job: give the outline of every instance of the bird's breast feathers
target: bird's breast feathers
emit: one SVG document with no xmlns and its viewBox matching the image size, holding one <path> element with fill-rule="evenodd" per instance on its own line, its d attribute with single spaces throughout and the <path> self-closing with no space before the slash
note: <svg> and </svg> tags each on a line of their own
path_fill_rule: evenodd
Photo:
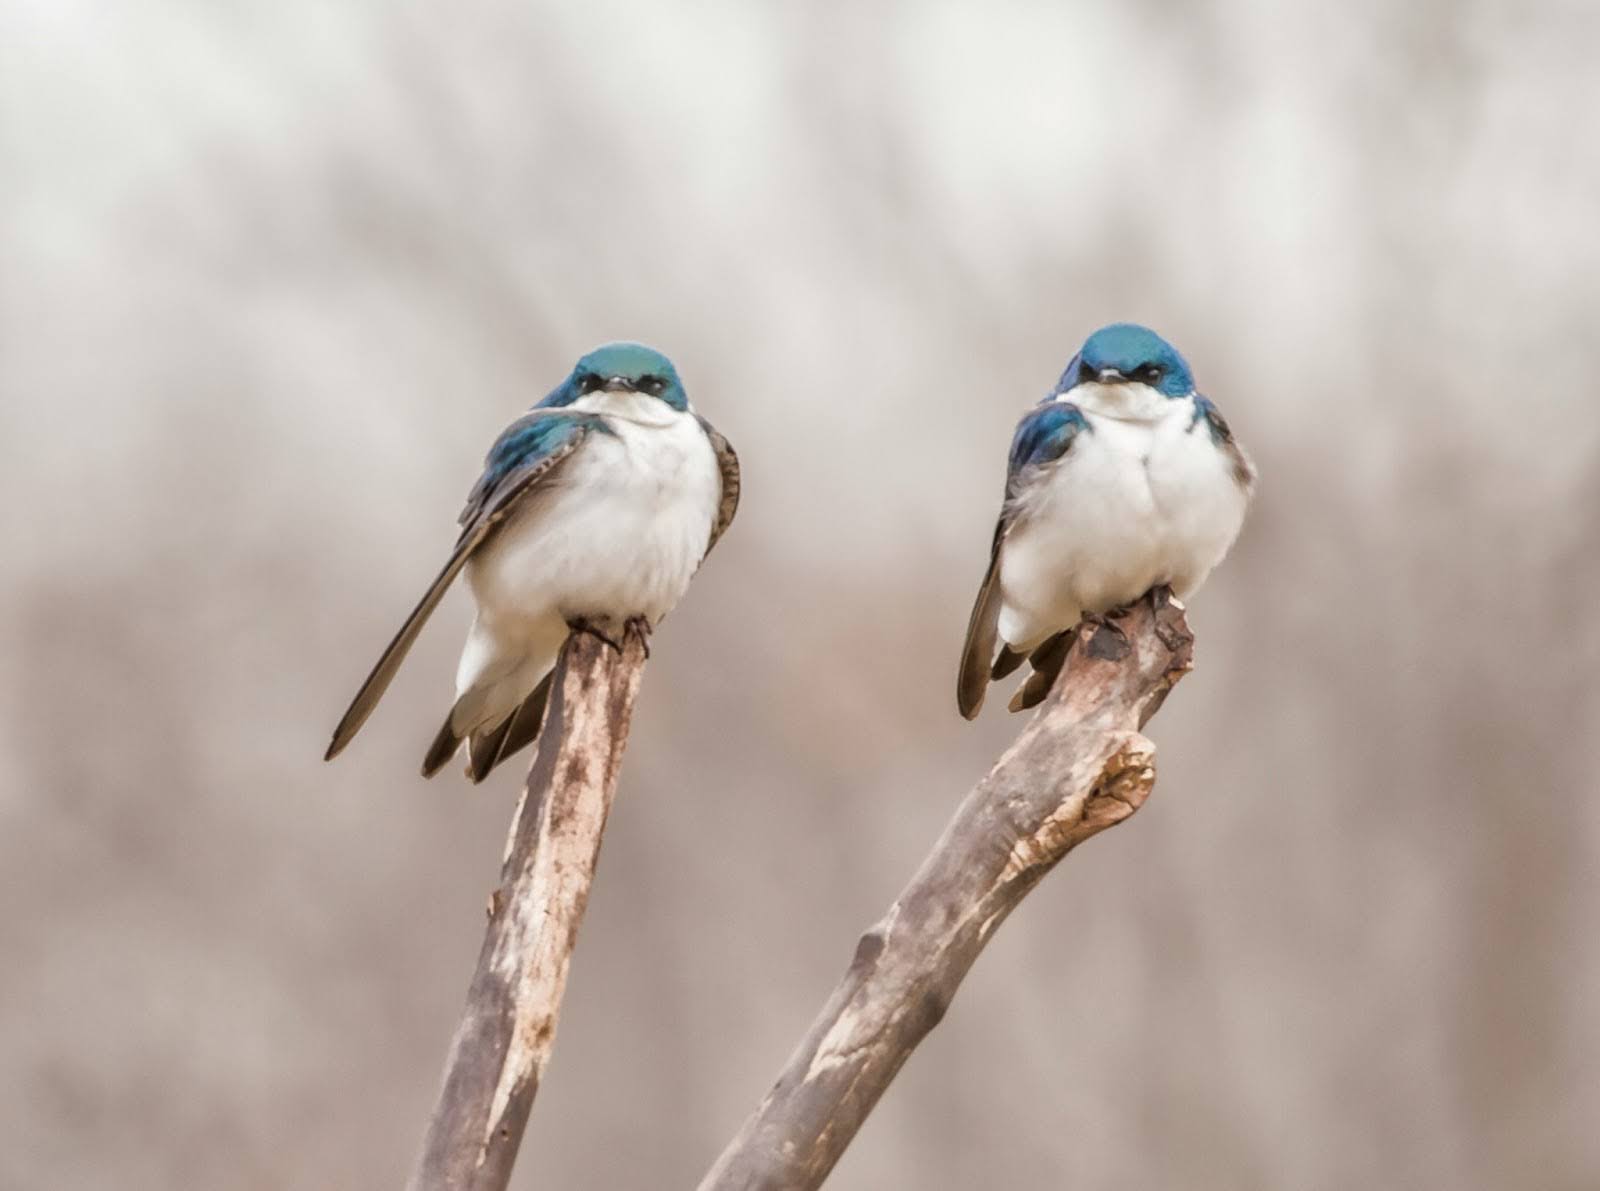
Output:
<svg viewBox="0 0 1600 1191">
<path fill-rule="evenodd" d="M 1243 497 L 1248 486 L 1236 474 L 1236 446 L 1211 404 L 1198 396 L 1170 399 L 1142 385 L 1085 384 L 1056 401 L 1079 411 L 1082 425 L 1060 457 L 1017 475 L 1013 512 L 1026 519 L 1032 505 L 1059 500 L 1064 494 L 1125 507 L 1125 513 L 1167 516 L 1184 503 L 1202 500 L 1218 488 L 1237 490 L 1231 496 Z"/>
<path fill-rule="evenodd" d="M 1144 386 L 1079 385 L 1069 396 L 1074 405 L 1082 394 L 1085 425 L 1059 459 L 1028 469 L 1015 480 L 1001 562 L 1001 583 L 1007 609 L 1002 616 L 1002 636 L 1016 644 L 1073 621 L 1083 610 L 1102 611 L 1138 596 L 1155 583 L 1170 582 L 1181 590 L 1194 588 L 1225 552 L 1241 526 L 1249 493 L 1235 478 L 1233 460 L 1213 436 L 1194 399 L 1175 399 L 1151 393 L 1161 404 L 1134 398 L 1107 402 L 1084 389 L 1136 389 Z"/>
<path fill-rule="evenodd" d="M 632 410 L 599 410 L 610 433 L 590 435 L 549 488 L 531 499 L 469 565 L 469 578 L 481 612 L 495 619 L 547 616 L 645 616 L 657 621 L 680 599 L 706 551 L 719 504 L 720 474 L 712 444 L 692 413 L 672 410 L 653 399 L 644 419 L 631 416 Z"/>
</svg>

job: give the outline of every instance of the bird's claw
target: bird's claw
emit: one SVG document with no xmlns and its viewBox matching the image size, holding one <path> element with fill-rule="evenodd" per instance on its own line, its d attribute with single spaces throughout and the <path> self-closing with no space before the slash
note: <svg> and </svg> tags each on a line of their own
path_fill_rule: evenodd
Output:
<svg viewBox="0 0 1600 1191">
<path fill-rule="evenodd" d="M 618 653 L 622 652 L 623 645 L 608 634 L 587 618 L 579 617 L 568 621 L 568 627 L 574 633 L 584 634 L 594 637 L 609 646 Z"/>
<path fill-rule="evenodd" d="M 1104 613 L 1083 613 L 1077 626 L 1077 638 L 1088 656 L 1099 659 L 1117 661 L 1126 656 L 1131 647 L 1128 635 L 1114 617 L 1125 614 L 1125 609 L 1115 609 Z"/>
<path fill-rule="evenodd" d="M 1116 618 L 1125 615 L 1129 609 L 1125 606 L 1101 612 L 1085 612 L 1081 614 L 1079 627 L 1098 628 L 1106 628 L 1121 633 L 1120 628 L 1113 622 Z"/>
<path fill-rule="evenodd" d="M 624 621 L 621 640 L 615 638 L 590 619 L 583 617 L 574 618 L 567 623 L 571 632 L 592 635 L 620 654 L 624 651 L 627 640 L 631 637 L 636 637 L 643 648 L 646 660 L 650 657 L 649 639 L 652 629 L 648 618 L 641 616 L 633 616 Z"/>
<path fill-rule="evenodd" d="M 629 635 L 636 636 L 642 647 L 645 659 L 650 659 L 651 651 L 649 642 L 652 631 L 652 627 L 648 619 L 642 615 L 632 617 L 627 620 L 624 627 L 625 639 Z"/>
<path fill-rule="evenodd" d="M 1136 599 L 1109 609 L 1099 614 L 1085 614 L 1082 619 L 1095 623 L 1115 627 L 1111 622 L 1123 619 L 1129 616 L 1141 602 L 1148 599 L 1154 609 L 1158 611 L 1170 603 L 1177 603 L 1176 598 L 1170 585 L 1164 583 L 1153 586 L 1145 593 Z"/>
</svg>

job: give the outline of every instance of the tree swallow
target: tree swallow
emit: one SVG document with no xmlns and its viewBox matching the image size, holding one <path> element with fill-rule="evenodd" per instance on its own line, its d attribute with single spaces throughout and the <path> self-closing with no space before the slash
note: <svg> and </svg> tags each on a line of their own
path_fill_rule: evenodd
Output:
<svg viewBox="0 0 1600 1191">
<path fill-rule="evenodd" d="M 475 783 L 537 736 L 557 656 L 571 630 L 619 633 L 628 621 L 641 618 L 652 629 L 681 599 L 695 571 L 734 518 L 740 491 L 739 461 L 726 439 L 695 413 L 673 364 L 653 348 L 614 342 L 581 357 L 566 380 L 497 438 L 459 519 L 462 529 L 449 559 L 378 661 L 336 729 L 325 758 L 335 757 L 366 721 L 447 588 L 463 569 L 478 609 L 457 670 L 455 702 L 423 760 L 422 773 L 431 778 L 467 742 L 469 775 Z"/>
<path fill-rule="evenodd" d="M 958 708 L 968 720 L 978 715 L 989 682 L 1007 676 L 1028 658 L 1033 672 L 1009 704 L 1014 712 L 1042 702 L 1065 659 L 1069 631 L 1082 617 L 1107 613 L 1164 584 L 1184 598 L 1197 588 L 1239 535 L 1256 472 L 1214 404 L 1196 389 L 1189 366 L 1175 349 L 1151 330 L 1134 324 L 1113 324 L 1091 334 L 1048 396 L 1019 422 L 1011 447 L 1004 500 L 992 543 L 989 566 L 970 617 L 958 680 Z"/>
</svg>

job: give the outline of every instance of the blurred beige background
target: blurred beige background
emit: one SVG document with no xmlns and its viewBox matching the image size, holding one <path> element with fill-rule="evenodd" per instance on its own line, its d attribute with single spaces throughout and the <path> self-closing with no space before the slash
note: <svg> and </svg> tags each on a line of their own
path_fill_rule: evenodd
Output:
<svg viewBox="0 0 1600 1191">
<path fill-rule="evenodd" d="M 970 785 L 1020 726 L 995 707 L 971 727 L 953 709 L 955 657 L 996 510 L 1009 431 L 1095 324 L 1147 320 L 1178 342 L 1261 465 L 1260 499 L 1238 548 L 1193 605 L 1200 666 L 1154 723 L 1162 776 L 1143 814 L 1075 855 L 1008 924 L 837 1170 L 833 1188 L 1590 1189 L 1600 1185 L 1600 717 L 1595 543 L 1599 530 L 1600 10 L 1590 3 L 793 5 L 6 3 L 0 6 L 0 659 L 0 1188 L 390 1188 L 408 1171 L 463 996 L 520 774 L 421 782 L 416 764 L 447 702 L 467 601 L 453 596 L 362 738 L 332 767 L 319 755 L 349 696 L 450 545 L 455 514 L 492 436 L 599 340 L 640 337 L 673 354 L 697 402 L 742 451 L 747 489 L 740 519 L 658 638 L 554 1057 L 519 1166 L 520 1188 L 690 1187 L 762 1093 L 852 953 Z"/>
</svg>

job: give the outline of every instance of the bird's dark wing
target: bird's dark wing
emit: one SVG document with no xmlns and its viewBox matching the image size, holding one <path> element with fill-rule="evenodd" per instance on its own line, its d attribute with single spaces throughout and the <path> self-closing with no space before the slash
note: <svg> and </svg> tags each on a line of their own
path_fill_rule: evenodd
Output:
<svg viewBox="0 0 1600 1191">
<path fill-rule="evenodd" d="M 1203 419 L 1214 442 L 1230 460 L 1233 479 L 1246 494 L 1251 493 L 1256 477 L 1256 472 L 1252 462 L 1237 441 L 1217 406 L 1207 397 L 1197 392 L 1194 396 L 1196 411 L 1194 420 L 1190 427 L 1191 433 Z"/>
<path fill-rule="evenodd" d="M 712 446 L 716 456 L 721 478 L 721 490 L 719 507 L 706 549 L 707 556 L 735 517 L 740 497 L 741 477 L 738 457 L 727 439 L 702 417 L 698 419 Z"/>
<path fill-rule="evenodd" d="M 1091 429 L 1077 405 L 1059 401 L 1034 408 L 1017 426 L 1009 457 L 1005 499 L 994 531 L 989 565 L 970 616 L 958 675 L 958 709 L 965 718 L 973 720 L 981 709 L 988 682 L 1013 670 L 1022 658 L 1007 650 L 995 661 L 1000 605 L 999 568 L 1005 538 L 1014 518 L 1016 497 L 1039 467 L 1055 462 L 1065 455 L 1078 434 Z"/>
<path fill-rule="evenodd" d="M 970 615 L 962 655 L 958 683 L 958 708 L 965 719 L 974 719 L 980 710 L 990 678 L 990 668 L 998 636 L 997 625 L 1000 602 L 998 581 L 1000 551 L 1008 521 L 1003 512 L 996 525 L 993 537 L 989 565 Z"/>
<path fill-rule="evenodd" d="M 596 415 L 555 410 L 535 410 L 511 425 L 494 444 L 487 457 L 484 472 L 471 491 L 460 519 L 462 529 L 452 554 L 383 653 L 336 728 L 324 759 L 331 759 L 344 748 L 362 726 L 386 690 L 425 623 L 466 562 L 529 493 L 548 485 L 591 432 L 610 432 Z"/>
</svg>

